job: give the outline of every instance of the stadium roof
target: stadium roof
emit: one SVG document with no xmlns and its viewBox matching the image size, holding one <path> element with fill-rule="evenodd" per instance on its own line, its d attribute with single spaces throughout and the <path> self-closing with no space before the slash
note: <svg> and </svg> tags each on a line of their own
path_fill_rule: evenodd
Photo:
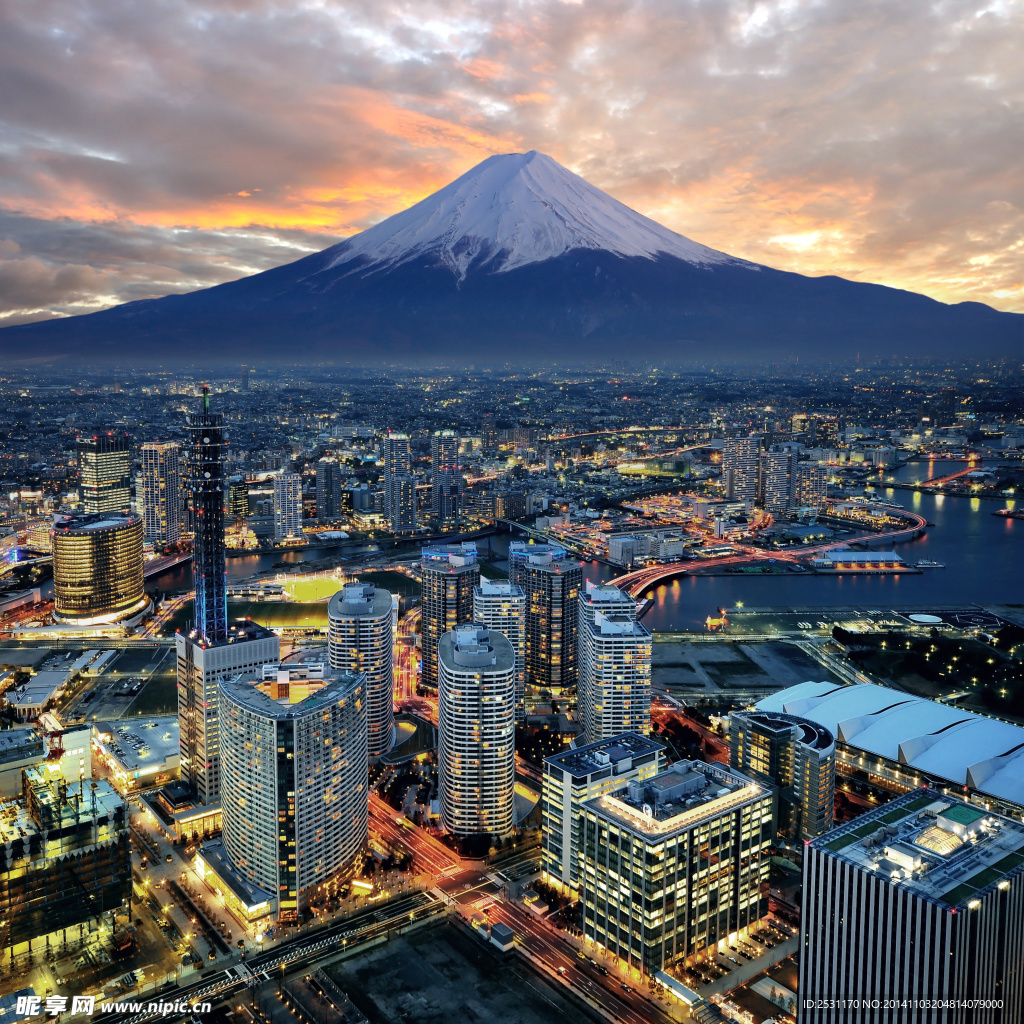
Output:
<svg viewBox="0 0 1024 1024">
<path fill-rule="evenodd" d="M 968 787 L 995 799 L 1024 807 L 1024 728 L 882 686 L 867 684 L 846 686 L 828 682 L 803 682 L 758 701 L 758 710 L 782 712 L 807 718 L 832 731 L 839 742 L 915 768 L 929 777 Z"/>
</svg>

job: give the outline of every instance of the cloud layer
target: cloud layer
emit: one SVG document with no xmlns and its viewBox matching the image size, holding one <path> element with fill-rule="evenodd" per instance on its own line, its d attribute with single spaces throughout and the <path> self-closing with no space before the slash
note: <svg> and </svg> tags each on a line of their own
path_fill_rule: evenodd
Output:
<svg viewBox="0 0 1024 1024">
<path fill-rule="evenodd" d="M 1024 9 L 1015 2 L 734 2 L 699 0 L 456 0 L 441 2 L 184 0 L 9 0 L 0 6 L 0 324 L 45 318 L 216 283 L 295 259 L 402 209 L 492 153 L 540 148 L 624 202 L 697 241 L 748 259 L 810 274 L 832 273 L 918 290 L 945 301 L 980 300 L 1006 310 L 1024 310 L 1024 199 L 1019 156 L 1024 150 L 1024 63 L 1019 60 Z"/>
</svg>

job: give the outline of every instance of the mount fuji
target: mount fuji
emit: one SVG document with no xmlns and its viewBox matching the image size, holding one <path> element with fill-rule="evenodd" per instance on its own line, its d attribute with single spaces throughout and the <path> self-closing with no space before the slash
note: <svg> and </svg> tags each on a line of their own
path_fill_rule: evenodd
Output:
<svg viewBox="0 0 1024 1024">
<path fill-rule="evenodd" d="M 0 353 L 15 361 L 39 354 L 100 362 L 237 361 L 436 362 L 460 361 L 495 364 L 535 361 L 579 364 L 623 354 L 680 363 L 800 357 L 814 361 L 883 356 L 1018 356 L 1024 347 L 1024 317 L 970 302 L 950 306 L 911 292 L 831 277 L 811 278 L 758 265 L 703 246 L 635 212 L 540 152 L 492 156 L 436 193 L 349 239 L 284 266 L 201 291 L 134 302 L 90 314 L 0 330 Z"/>
</svg>

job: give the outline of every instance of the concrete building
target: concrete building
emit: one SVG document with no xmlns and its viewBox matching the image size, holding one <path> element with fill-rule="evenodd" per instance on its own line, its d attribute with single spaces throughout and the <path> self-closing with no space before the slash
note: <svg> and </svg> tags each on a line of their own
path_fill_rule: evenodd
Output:
<svg viewBox="0 0 1024 1024">
<path fill-rule="evenodd" d="M 416 504 L 415 481 L 411 466 L 411 449 L 408 436 L 400 433 L 389 433 L 384 440 L 383 449 L 384 475 L 384 511 L 390 531 L 397 534 L 410 533 L 416 529 Z"/>
<path fill-rule="evenodd" d="M 371 584 L 355 582 L 347 584 L 331 598 L 328 607 L 328 653 L 331 669 L 364 675 L 366 680 L 366 715 L 369 758 L 373 760 L 389 750 L 393 741 L 394 717 L 393 672 L 393 601 L 390 593 Z"/>
<path fill-rule="evenodd" d="M 142 469 L 141 481 L 142 485 L 141 503 L 146 539 L 158 547 L 176 543 L 180 539 L 182 514 L 180 448 L 176 442 L 156 443 L 144 443 L 140 450 Z"/>
<path fill-rule="evenodd" d="M 521 722 L 525 720 L 525 643 L 526 596 L 521 587 L 504 581 L 483 580 L 474 588 L 473 605 L 473 622 L 488 629 L 496 630 L 504 635 L 512 645 L 516 658 L 515 681 L 516 721 Z"/>
<path fill-rule="evenodd" d="M 121 514 L 109 513 L 60 513 L 55 515 L 51 535 L 54 587 L 55 617 L 58 622 L 82 626 L 106 625 L 137 622 L 150 607 L 151 603 L 144 589 L 143 562 L 144 530 L 142 518 L 132 513 Z"/>
<path fill-rule="evenodd" d="M 133 718 L 110 722 L 97 722 L 92 727 L 93 744 L 98 757 L 108 771 L 113 785 L 122 794 L 170 782 L 179 776 L 180 752 L 180 726 L 176 716 L 168 715 L 149 718 Z"/>
<path fill-rule="evenodd" d="M 580 616 L 579 648 L 582 656 L 578 681 L 578 704 L 584 742 L 591 743 L 627 732 L 645 734 L 650 731 L 652 637 L 647 628 L 635 620 L 635 601 L 631 612 L 603 612 L 592 608 Z M 587 621 L 591 612 L 594 621 Z"/>
<path fill-rule="evenodd" d="M 443 531 L 452 530 L 457 526 L 461 513 L 462 478 L 459 469 L 459 435 L 450 430 L 435 431 L 431 438 L 431 477 L 432 517 L 436 528 Z"/>
<path fill-rule="evenodd" d="M 796 465 L 794 492 L 794 505 L 798 508 L 813 508 L 820 511 L 825 508 L 827 493 L 828 467 L 814 462 L 803 462 Z"/>
<path fill-rule="evenodd" d="M 42 721 L 25 726 L 0 731 L 0 800 L 9 800 L 21 796 L 23 788 L 23 770 L 47 763 L 56 768 L 66 781 L 75 783 L 92 778 L 92 766 L 91 727 L 87 725 L 65 728 L 52 716 L 44 715 Z M 55 745 L 55 733 L 59 733 L 59 745 Z"/>
<path fill-rule="evenodd" d="M 81 436 L 77 438 L 77 449 L 82 511 L 86 513 L 108 513 L 123 514 L 131 509 L 131 453 L 128 435 L 110 432 L 91 436 Z"/>
<path fill-rule="evenodd" d="M 582 568 L 578 562 L 567 557 L 567 551 L 556 545 L 513 542 L 509 545 L 509 581 L 523 588 L 526 595 L 526 679 L 528 687 L 557 694 L 577 684 L 577 624 L 579 595 L 583 584 Z"/>
<path fill-rule="evenodd" d="M 743 502 L 748 511 L 754 507 L 757 498 L 759 458 L 762 438 L 755 436 L 725 439 L 723 446 L 722 465 L 722 475 L 726 489 L 726 496 L 730 499 Z"/>
<path fill-rule="evenodd" d="M 504 836 L 512 832 L 515 822 L 515 653 L 510 642 L 499 632 L 465 624 L 441 636 L 438 648 L 438 769 L 442 827 L 459 837 L 480 834 Z"/>
<path fill-rule="evenodd" d="M 790 452 L 778 451 L 765 451 L 760 453 L 760 503 L 762 507 L 775 514 L 785 514 L 794 505 L 794 469 L 796 465 L 796 455 Z"/>
<path fill-rule="evenodd" d="M 576 890 L 578 886 L 579 832 L 583 804 L 596 797 L 624 789 L 631 781 L 642 781 L 661 773 L 665 764 L 665 747 L 656 741 L 637 734 L 624 734 L 594 743 L 574 747 L 544 759 L 542 805 L 542 867 L 547 881 Z"/>
<path fill-rule="evenodd" d="M 473 589 L 481 582 L 475 542 L 465 542 L 453 545 L 435 545 L 422 549 L 421 574 L 421 684 L 429 688 L 436 688 L 438 683 L 437 666 L 437 646 L 442 635 L 459 625 L 473 621 Z"/>
<path fill-rule="evenodd" d="M 918 788 L 809 842 L 804 848 L 799 971 L 800 1020 L 824 1024 L 918 1024 L 924 1022 L 1011 1024 L 1024 1018 L 1024 826 L 928 788 Z"/>
<path fill-rule="evenodd" d="M 893 793 L 903 793 L 926 784 L 968 800 L 975 806 L 1020 820 L 1024 819 L 1024 728 L 955 707 L 872 684 L 842 685 L 827 681 L 800 683 L 756 702 L 757 711 L 780 712 L 805 718 L 828 730 L 836 739 L 836 771 L 841 777 L 862 782 Z"/>
<path fill-rule="evenodd" d="M 809 839 L 828 831 L 833 825 L 835 789 L 835 739 L 830 731 L 812 721 L 783 713 L 741 710 L 730 714 L 730 763 L 734 769 L 759 781 L 777 787 L 778 830 L 786 839 Z"/>
<path fill-rule="evenodd" d="M 318 461 L 316 469 L 316 518 L 321 521 L 328 521 L 343 515 L 343 497 L 345 482 L 343 468 L 335 458 L 323 457 Z"/>
<path fill-rule="evenodd" d="M 303 504 L 301 475 L 297 473 L 283 473 L 273 478 L 274 538 L 278 542 L 302 537 Z"/>
<path fill-rule="evenodd" d="M 579 890 L 583 906 L 585 935 L 643 973 L 653 974 L 670 961 L 697 958 L 709 948 L 754 927 L 767 914 L 768 848 L 772 841 L 772 794 L 764 787 L 719 766 L 696 761 L 682 761 L 650 779 L 630 783 L 623 792 L 596 797 L 584 804 L 580 830 Z"/>
<path fill-rule="evenodd" d="M 266 665 L 255 678 L 248 672 L 221 683 L 219 697 L 221 726 L 223 845 L 235 874 L 269 895 L 279 919 L 292 920 L 355 868 L 367 842 L 368 803 L 365 677 L 354 674 L 328 671 L 321 665 Z"/>
</svg>

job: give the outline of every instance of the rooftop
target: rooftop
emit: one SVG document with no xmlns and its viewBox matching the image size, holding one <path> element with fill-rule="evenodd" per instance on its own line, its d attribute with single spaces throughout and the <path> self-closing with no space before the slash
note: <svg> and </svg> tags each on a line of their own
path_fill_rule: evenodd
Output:
<svg viewBox="0 0 1024 1024">
<path fill-rule="evenodd" d="M 496 597 L 500 598 L 502 597 L 523 596 L 524 592 L 521 587 L 506 580 L 483 580 L 473 589 L 478 593 L 484 596 Z"/>
<path fill-rule="evenodd" d="M 391 594 L 385 590 L 376 588 L 373 583 L 349 582 L 329 599 L 328 615 L 336 617 L 345 616 L 390 616 L 392 608 Z"/>
<path fill-rule="evenodd" d="M 233 621 L 229 625 L 227 640 L 206 644 L 205 647 L 217 647 L 239 642 L 245 642 L 250 640 L 276 637 L 277 633 L 250 619 Z M 201 644 L 201 639 L 198 629 L 193 629 L 187 635 L 189 639 Z"/>
<path fill-rule="evenodd" d="M 501 632 L 473 625 L 463 625 L 442 635 L 438 644 L 438 660 L 453 669 L 484 668 L 500 671 L 514 667 L 516 658 L 515 651 L 511 643 Z"/>
<path fill-rule="evenodd" d="M 893 884 L 909 889 L 922 898 L 954 908 L 968 903 L 1013 875 L 1024 874 L 1024 824 L 986 812 L 928 788 L 920 788 L 887 803 L 811 841 L 809 845 L 829 852 L 832 856 L 888 879 Z"/>
<path fill-rule="evenodd" d="M 761 711 L 780 711 L 812 720 L 830 730 L 838 741 L 914 768 L 933 779 L 968 787 L 993 798 L 1024 807 L 1024 728 L 981 715 L 874 684 L 841 685 L 831 682 L 802 682 L 763 699 L 754 706 Z"/>
<path fill-rule="evenodd" d="M 658 751 L 666 750 L 663 744 L 636 733 L 625 733 L 620 735 L 563 751 L 544 759 L 545 770 L 571 773 L 573 777 L 581 779 L 593 773 L 606 770 L 619 774 L 629 770 L 635 760 L 654 756 Z"/>
<path fill-rule="evenodd" d="M 815 749 L 824 750 L 834 747 L 835 739 L 832 733 L 822 725 L 808 719 L 779 712 L 761 711 L 739 711 L 732 714 L 731 718 L 740 718 L 757 724 L 760 728 L 783 734 L 792 735 L 793 729 L 798 729 L 800 742 Z"/>
<path fill-rule="evenodd" d="M 629 614 L 624 612 L 618 612 L 609 614 L 598 611 L 595 615 L 594 621 L 588 624 L 589 629 L 594 633 L 602 636 L 629 636 L 650 638 L 651 634 L 648 629 Z"/>
<path fill-rule="evenodd" d="M 131 719 L 100 723 L 93 727 L 99 748 L 116 762 L 126 772 L 143 776 L 157 772 L 166 767 L 169 759 L 177 757 L 179 753 L 179 721 L 176 714 L 143 719 Z"/>
<path fill-rule="evenodd" d="M 433 563 L 446 563 L 451 566 L 464 566 L 477 564 L 477 548 L 475 542 L 463 542 L 458 544 L 436 545 L 425 547 L 421 550 L 422 562 L 426 565 Z"/>
<path fill-rule="evenodd" d="M 137 514 L 97 513 L 62 512 L 54 515 L 53 526 L 54 531 L 65 532 L 95 532 L 114 529 L 141 522 L 141 518 Z"/>
<path fill-rule="evenodd" d="M 279 686 L 280 677 L 275 670 L 273 683 L 268 683 L 264 665 L 264 676 L 259 680 L 250 680 L 243 674 L 231 679 L 222 680 L 220 690 L 222 695 L 248 710 L 272 720 L 293 720 L 321 710 L 327 705 L 343 698 L 349 689 L 366 677 L 361 674 L 330 670 L 297 673 L 294 681 L 296 686 L 302 687 L 303 697 L 292 704 L 288 696 L 276 699 L 260 687 Z M 281 666 L 281 668 L 314 669 L 323 666 Z"/>
<path fill-rule="evenodd" d="M 232 863 L 221 840 L 215 839 L 202 844 L 199 850 L 199 855 L 207 866 L 212 869 L 217 878 L 226 885 L 241 903 L 250 910 L 275 899 L 274 894 L 267 891 L 242 876 Z"/>
</svg>

